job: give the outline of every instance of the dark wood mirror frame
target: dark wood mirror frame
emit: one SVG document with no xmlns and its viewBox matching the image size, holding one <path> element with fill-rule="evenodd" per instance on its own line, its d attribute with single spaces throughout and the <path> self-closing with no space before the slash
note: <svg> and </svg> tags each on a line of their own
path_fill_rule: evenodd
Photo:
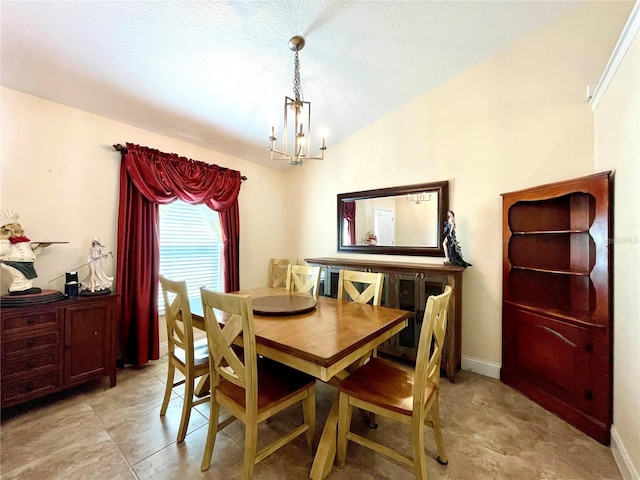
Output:
<svg viewBox="0 0 640 480">
<path fill-rule="evenodd" d="M 398 255 L 429 256 L 445 257 L 442 245 L 444 224 L 449 206 L 449 181 L 436 182 L 403 186 L 346 193 L 337 195 L 337 202 L 338 252 L 350 253 L 387 254 Z M 347 232 L 343 231 L 344 217 L 344 202 L 367 199 L 414 194 L 428 192 L 436 194 L 438 200 L 437 229 L 437 243 L 435 247 L 412 246 L 348 245 L 344 245 L 344 240 L 347 236 Z"/>
</svg>

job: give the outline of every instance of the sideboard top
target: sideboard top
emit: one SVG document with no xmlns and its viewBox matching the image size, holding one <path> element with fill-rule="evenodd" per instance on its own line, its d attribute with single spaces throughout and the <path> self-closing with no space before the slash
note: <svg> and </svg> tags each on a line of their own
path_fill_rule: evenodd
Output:
<svg viewBox="0 0 640 480">
<path fill-rule="evenodd" d="M 410 271 L 414 272 L 446 274 L 459 274 L 465 270 L 465 267 L 454 265 L 435 264 L 400 262 L 375 261 L 344 258 L 321 257 L 319 258 L 305 258 L 305 261 L 310 264 L 328 266 L 339 266 L 365 268 L 382 271 Z"/>
</svg>

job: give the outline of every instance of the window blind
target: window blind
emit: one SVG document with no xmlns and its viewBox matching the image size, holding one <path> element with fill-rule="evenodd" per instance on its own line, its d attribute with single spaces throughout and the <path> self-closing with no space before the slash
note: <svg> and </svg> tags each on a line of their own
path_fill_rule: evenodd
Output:
<svg viewBox="0 0 640 480">
<path fill-rule="evenodd" d="M 175 201 L 170 204 L 160 206 L 160 273 L 171 280 L 186 280 L 189 298 L 196 300 L 200 298 L 200 287 L 204 286 L 222 292 L 222 255 L 221 233 L 218 213 L 203 205 L 192 205 L 179 201 Z M 158 300 L 159 313 L 164 314 L 164 306 L 161 289 L 159 289 Z"/>
</svg>

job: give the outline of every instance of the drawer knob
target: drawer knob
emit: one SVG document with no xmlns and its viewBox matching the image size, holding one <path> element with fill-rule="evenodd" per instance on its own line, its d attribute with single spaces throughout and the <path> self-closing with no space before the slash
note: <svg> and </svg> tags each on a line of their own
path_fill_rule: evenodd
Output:
<svg viewBox="0 0 640 480">
<path fill-rule="evenodd" d="M 35 340 L 31 339 L 29 340 L 28 341 L 27 346 L 30 348 L 34 346 L 35 346 L 36 343 Z"/>
<path fill-rule="evenodd" d="M 34 325 L 36 323 L 36 319 L 32 317 L 27 319 L 27 324 L 30 325 Z"/>
</svg>

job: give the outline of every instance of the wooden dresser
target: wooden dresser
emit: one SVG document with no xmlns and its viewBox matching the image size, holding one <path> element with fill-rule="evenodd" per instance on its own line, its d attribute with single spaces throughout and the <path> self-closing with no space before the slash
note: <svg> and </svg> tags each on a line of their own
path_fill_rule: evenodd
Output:
<svg viewBox="0 0 640 480">
<path fill-rule="evenodd" d="M 87 381 L 109 375 L 111 387 L 116 386 L 116 356 L 117 294 L 103 296 L 75 297 L 42 305 L 25 307 L 3 307 L 0 314 L 1 348 L 0 357 L 2 364 L 0 372 L 1 396 L 1 407 L 5 408 L 80 384 Z"/>
<path fill-rule="evenodd" d="M 409 319 L 408 327 L 378 347 L 379 352 L 415 361 L 421 326 L 428 296 L 441 294 L 447 284 L 452 286 L 454 290 L 449 309 L 447 332 L 447 344 L 442 356 L 442 368 L 446 370 L 447 376 L 451 383 L 455 381 L 456 369 L 460 368 L 461 362 L 462 279 L 463 267 L 427 264 L 387 262 L 334 258 L 309 258 L 305 259 L 308 264 L 322 266 L 321 283 L 321 295 L 336 297 L 339 270 L 344 269 L 379 272 L 385 275 L 382 305 L 410 311 L 414 314 Z"/>
</svg>

